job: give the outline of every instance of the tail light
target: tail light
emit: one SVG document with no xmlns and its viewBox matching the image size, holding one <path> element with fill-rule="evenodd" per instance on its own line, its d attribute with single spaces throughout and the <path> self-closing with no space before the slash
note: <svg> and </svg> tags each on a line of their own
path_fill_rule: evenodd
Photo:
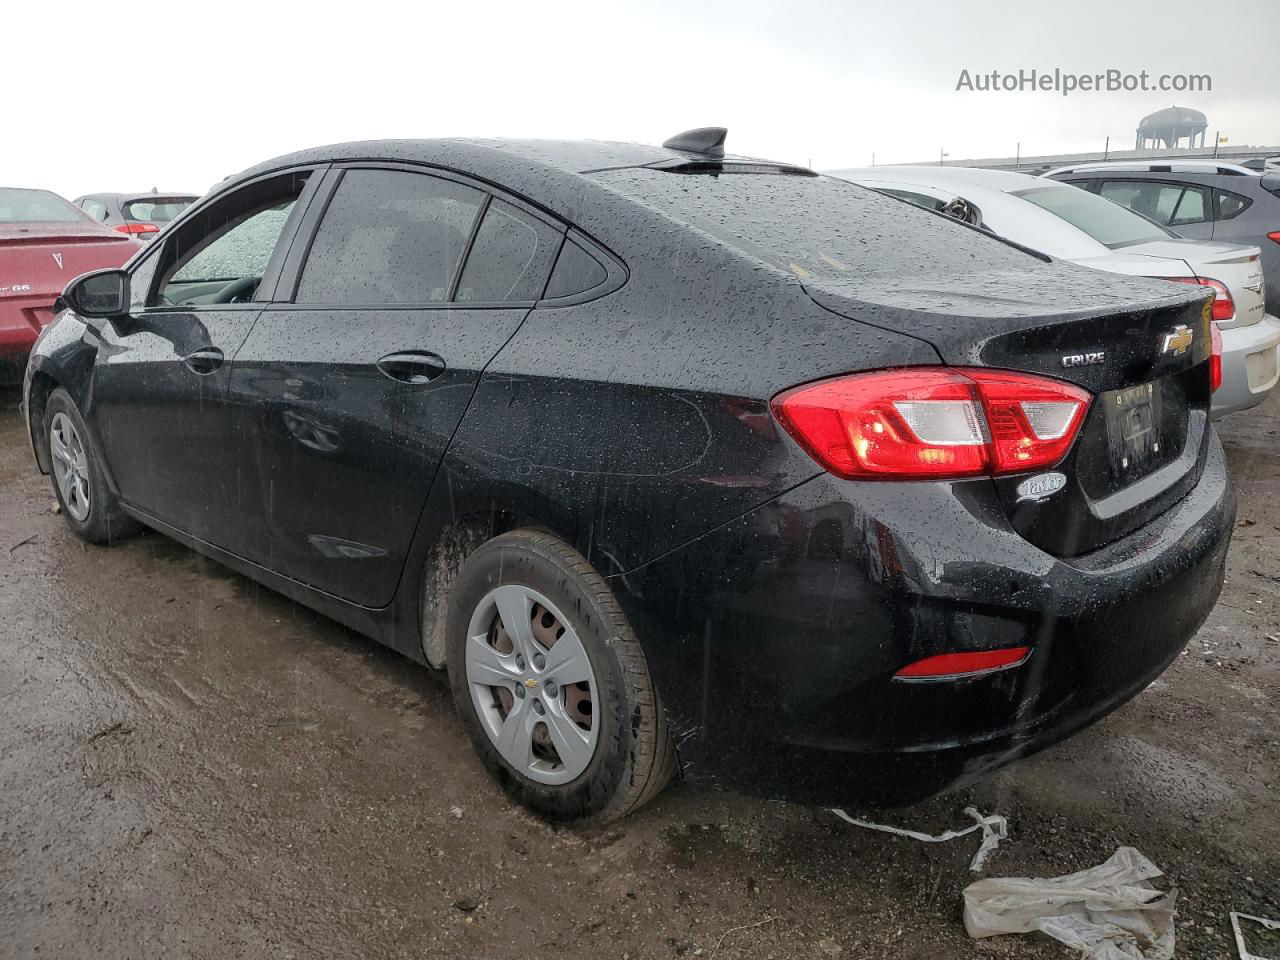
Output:
<svg viewBox="0 0 1280 960">
<path fill-rule="evenodd" d="M 1211 392 L 1216 391 L 1222 385 L 1222 335 L 1216 322 L 1210 324 L 1211 334 L 1210 379 Z"/>
<path fill-rule="evenodd" d="M 1235 315 L 1235 305 L 1229 289 L 1221 282 L 1214 279 L 1202 277 L 1167 277 L 1162 279 L 1207 287 L 1214 290 L 1214 300 L 1212 306 L 1212 319 L 1216 321 L 1231 321 Z"/>
<path fill-rule="evenodd" d="M 1030 647 L 1019 646 L 995 650 L 941 654 L 913 662 L 895 673 L 895 678 L 905 680 L 934 680 L 953 679 L 981 675 L 1020 666 L 1030 654 Z"/>
<path fill-rule="evenodd" d="M 815 460 L 832 474 L 849 479 L 931 479 L 1003 474 L 1049 467 L 1063 458 L 1072 445 L 1091 399 L 1089 392 L 1068 383 L 1018 372 L 968 368 L 919 367 L 846 376 L 794 388 L 773 398 L 774 415 Z"/>
<path fill-rule="evenodd" d="M 117 232 L 133 235 L 159 232 L 159 228 L 155 223 L 134 222 L 117 224 L 114 228 Z"/>
<path fill-rule="evenodd" d="M 1267 234 L 1268 238 L 1276 243 L 1280 244 L 1280 231 L 1274 231 Z"/>
</svg>

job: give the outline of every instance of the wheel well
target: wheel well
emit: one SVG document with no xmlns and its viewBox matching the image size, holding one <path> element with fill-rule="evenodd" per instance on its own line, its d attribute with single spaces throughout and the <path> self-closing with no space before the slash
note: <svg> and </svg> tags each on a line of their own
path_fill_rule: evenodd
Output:
<svg viewBox="0 0 1280 960">
<path fill-rule="evenodd" d="M 438 669 L 446 665 L 446 644 L 445 633 L 449 592 L 462 565 L 474 550 L 492 538 L 513 529 L 528 527 L 540 528 L 539 524 L 526 522 L 514 513 L 495 511 L 462 516 L 441 530 L 428 550 L 423 563 L 421 596 L 419 608 L 420 639 L 423 653 L 431 666 Z"/>
<path fill-rule="evenodd" d="M 48 474 L 51 468 L 48 437 L 42 427 L 49 395 L 61 385 L 52 376 L 42 372 L 38 372 L 33 375 L 28 396 L 28 427 L 34 439 L 34 448 L 37 462 L 42 472 Z"/>
</svg>

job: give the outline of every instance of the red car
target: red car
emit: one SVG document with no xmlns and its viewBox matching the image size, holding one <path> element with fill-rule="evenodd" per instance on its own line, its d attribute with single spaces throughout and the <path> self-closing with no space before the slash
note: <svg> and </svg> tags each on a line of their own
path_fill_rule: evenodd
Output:
<svg viewBox="0 0 1280 960">
<path fill-rule="evenodd" d="M 97 222 L 58 195 L 45 190 L 0 188 L 0 383 L 20 381 L 27 356 L 40 330 L 52 320 L 54 302 L 70 280 L 90 270 L 122 266 L 142 244 Z"/>
</svg>

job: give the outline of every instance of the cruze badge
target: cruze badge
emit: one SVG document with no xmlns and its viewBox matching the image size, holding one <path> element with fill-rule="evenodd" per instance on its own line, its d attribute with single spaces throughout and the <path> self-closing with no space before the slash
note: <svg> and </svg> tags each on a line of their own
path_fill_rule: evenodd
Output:
<svg viewBox="0 0 1280 960">
<path fill-rule="evenodd" d="M 1161 354 L 1171 353 L 1175 356 L 1179 356 L 1185 353 L 1192 343 L 1194 338 L 1193 332 L 1188 326 L 1180 324 L 1174 327 L 1172 331 L 1163 335 L 1161 343 Z"/>
<path fill-rule="evenodd" d="M 1059 491 L 1065 487 L 1067 480 L 1066 476 L 1059 472 L 1051 472 L 1031 477 L 1021 482 L 1016 489 L 1018 503 L 1028 500 L 1041 500 Z"/>
<path fill-rule="evenodd" d="M 1069 368 L 1090 365 L 1094 365 L 1103 363 L 1105 359 L 1105 351 L 1096 351 L 1067 355 L 1061 358 L 1062 367 Z"/>
</svg>

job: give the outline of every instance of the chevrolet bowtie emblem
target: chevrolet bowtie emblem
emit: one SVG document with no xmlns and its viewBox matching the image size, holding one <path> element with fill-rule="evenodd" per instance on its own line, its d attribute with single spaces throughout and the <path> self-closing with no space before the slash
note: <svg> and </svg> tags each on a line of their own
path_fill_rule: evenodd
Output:
<svg viewBox="0 0 1280 960">
<path fill-rule="evenodd" d="M 539 685 L 539 681 L 534 678 L 528 678 L 523 681 L 525 688 L 531 689 L 535 688 Z"/>
<path fill-rule="evenodd" d="M 1160 354 L 1171 353 L 1176 356 L 1183 355 L 1192 343 L 1194 338 L 1192 330 L 1185 325 L 1178 325 L 1170 332 L 1163 335 Z"/>
</svg>

